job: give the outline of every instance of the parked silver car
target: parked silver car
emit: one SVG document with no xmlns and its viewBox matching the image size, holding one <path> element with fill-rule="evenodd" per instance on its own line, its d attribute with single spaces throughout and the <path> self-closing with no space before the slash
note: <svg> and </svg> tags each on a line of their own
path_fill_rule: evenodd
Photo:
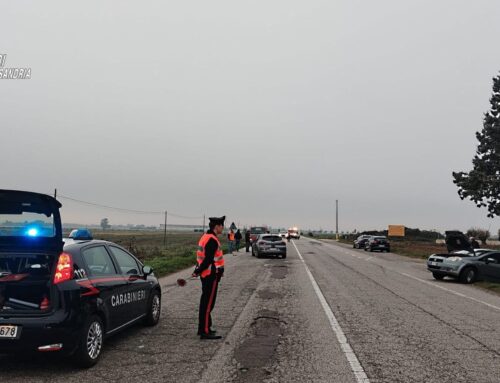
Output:
<svg viewBox="0 0 500 383">
<path fill-rule="evenodd" d="M 491 250 L 478 256 L 470 253 L 466 254 L 436 254 L 432 255 L 428 258 L 427 265 L 428 270 L 432 273 L 435 279 L 440 280 L 447 276 L 455 278 L 464 283 L 472 283 L 478 280 L 486 280 L 496 282 L 500 282 L 500 251 Z"/>
<path fill-rule="evenodd" d="M 283 240 L 280 235 L 266 234 L 260 234 L 257 238 L 252 244 L 252 255 L 259 258 L 265 255 L 281 256 L 281 258 L 286 258 L 287 249 L 286 244 Z"/>
</svg>

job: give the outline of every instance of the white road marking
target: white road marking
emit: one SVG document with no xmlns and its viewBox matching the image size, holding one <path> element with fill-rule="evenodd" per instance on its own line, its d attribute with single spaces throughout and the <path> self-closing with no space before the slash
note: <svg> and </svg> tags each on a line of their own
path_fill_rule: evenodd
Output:
<svg viewBox="0 0 500 383">
<path fill-rule="evenodd" d="M 368 383 L 370 382 L 356 355 L 348 342 L 344 332 L 338 322 L 334 314 L 319 287 L 304 259 L 296 246 L 294 241 L 291 242 L 293 244 L 302 263 L 303 263 L 310 280 L 323 308 L 326 315 L 330 323 L 332 329 L 335 334 L 343 352 L 347 359 L 358 383 Z"/>
<path fill-rule="evenodd" d="M 394 270 L 391 271 L 393 271 L 400 274 L 433 287 L 435 287 L 451 293 L 458 296 L 469 299 L 478 303 L 484 304 L 485 305 L 489 307 L 500 311 L 500 307 L 491 304 L 476 298 L 455 291 L 442 286 L 441 286 L 437 283 L 430 282 L 413 276 L 406 273 L 398 272 Z"/>
<path fill-rule="evenodd" d="M 406 273 L 400 272 L 384 265 L 378 264 L 388 270 L 393 272 L 410 278 L 433 287 L 435 287 L 453 294 L 463 298 L 469 299 L 475 302 L 479 303 L 496 310 L 500 311 L 500 307 L 486 302 L 482 300 L 460 293 L 442 286 L 435 282 L 430 282 L 420 278 L 411 275 Z M 371 256 L 369 257 L 362 260 L 373 262 L 376 261 L 375 257 Z M 350 254 L 354 256 L 354 254 Z M 326 244 L 329 245 L 331 244 Z"/>
</svg>

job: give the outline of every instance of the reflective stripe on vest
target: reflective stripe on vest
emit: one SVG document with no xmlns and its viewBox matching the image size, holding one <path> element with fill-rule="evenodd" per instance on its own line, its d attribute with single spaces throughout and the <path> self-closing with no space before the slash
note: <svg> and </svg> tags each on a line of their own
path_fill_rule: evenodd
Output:
<svg viewBox="0 0 500 383">
<path fill-rule="evenodd" d="M 204 234 L 200 239 L 198 246 L 197 254 L 197 263 L 199 267 L 204 260 L 206 255 L 205 250 L 206 245 L 210 239 L 214 239 L 217 243 L 218 247 L 214 256 L 214 265 L 219 268 L 224 266 L 224 260 L 220 242 L 216 236 L 212 234 Z M 211 273 L 211 268 L 210 266 L 201 273 L 201 277 L 208 277 Z"/>
<path fill-rule="evenodd" d="M 234 241 L 235 239 L 235 234 L 231 232 L 229 234 L 229 239 L 230 241 Z"/>
</svg>

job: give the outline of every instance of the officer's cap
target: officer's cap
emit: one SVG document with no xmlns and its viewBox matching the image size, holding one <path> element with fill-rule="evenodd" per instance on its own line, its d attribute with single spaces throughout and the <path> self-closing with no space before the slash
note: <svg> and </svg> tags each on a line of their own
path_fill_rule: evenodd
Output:
<svg viewBox="0 0 500 383">
<path fill-rule="evenodd" d="M 211 223 L 215 225 L 224 225 L 225 217 L 226 216 L 221 216 L 223 217 L 209 217 L 210 224 Z"/>
</svg>

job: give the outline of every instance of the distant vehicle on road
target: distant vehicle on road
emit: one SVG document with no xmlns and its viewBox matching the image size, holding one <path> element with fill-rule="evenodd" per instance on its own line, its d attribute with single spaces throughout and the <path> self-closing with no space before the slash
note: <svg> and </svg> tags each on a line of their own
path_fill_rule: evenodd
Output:
<svg viewBox="0 0 500 383">
<path fill-rule="evenodd" d="M 258 258 L 262 257 L 264 255 L 272 255 L 276 257 L 286 258 L 287 251 L 286 244 L 283 240 L 280 235 L 272 235 L 260 234 L 257 239 L 252 245 L 252 255 Z"/>
<path fill-rule="evenodd" d="M 353 242 L 353 248 L 356 248 L 361 249 L 365 247 L 365 244 L 371 236 L 369 235 L 359 235 Z"/>
<path fill-rule="evenodd" d="M 161 288 L 150 267 L 144 265 L 126 250 L 111 242 L 94 240 L 90 238 L 80 239 L 75 233 L 73 239 L 62 239 L 62 228 L 59 210 L 61 205 L 57 200 L 49 196 L 37 193 L 5 190 L 0 190 L 0 227 L 5 229 L 0 236 L 0 353 L 56 352 L 74 356 L 81 366 L 89 367 L 97 363 L 102 351 L 105 338 L 135 323 L 142 322 L 148 325 L 155 325 L 159 321 L 161 309 Z"/>
<path fill-rule="evenodd" d="M 435 279 L 440 280 L 447 276 L 457 279 L 462 283 L 470 284 L 478 280 L 485 280 L 495 282 L 500 282 L 500 252 L 491 250 L 478 256 L 473 256 L 469 253 L 459 255 L 455 253 L 449 254 L 434 254 L 429 257 L 427 263 L 427 267 Z"/>
<path fill-rule="evenodd" d="M 287 232 L 288 232 L 288 236 L 292 239 L 300 239 L 300 232 L 298 228 L 296 227 L 293 227 L 289 228 Z"/>
<path fill-rule="evenodd" d="M 370 236 L 370 238 L 365 242 L 365 246 L 364 250 L 367 251 L 373 252 L 375 250 L 390 252 L 390 244 L 386 237 L 384 236 Z"/>
<path fill-rule="evenodd" d="M 249 228 L 250 234 L 250 241 L 251 243 L 255 242 L 258 236 L 262 234 L 265 234 L 269 232 L 269 230 L 267 226 L 253 226 Z"/>
</svg>

